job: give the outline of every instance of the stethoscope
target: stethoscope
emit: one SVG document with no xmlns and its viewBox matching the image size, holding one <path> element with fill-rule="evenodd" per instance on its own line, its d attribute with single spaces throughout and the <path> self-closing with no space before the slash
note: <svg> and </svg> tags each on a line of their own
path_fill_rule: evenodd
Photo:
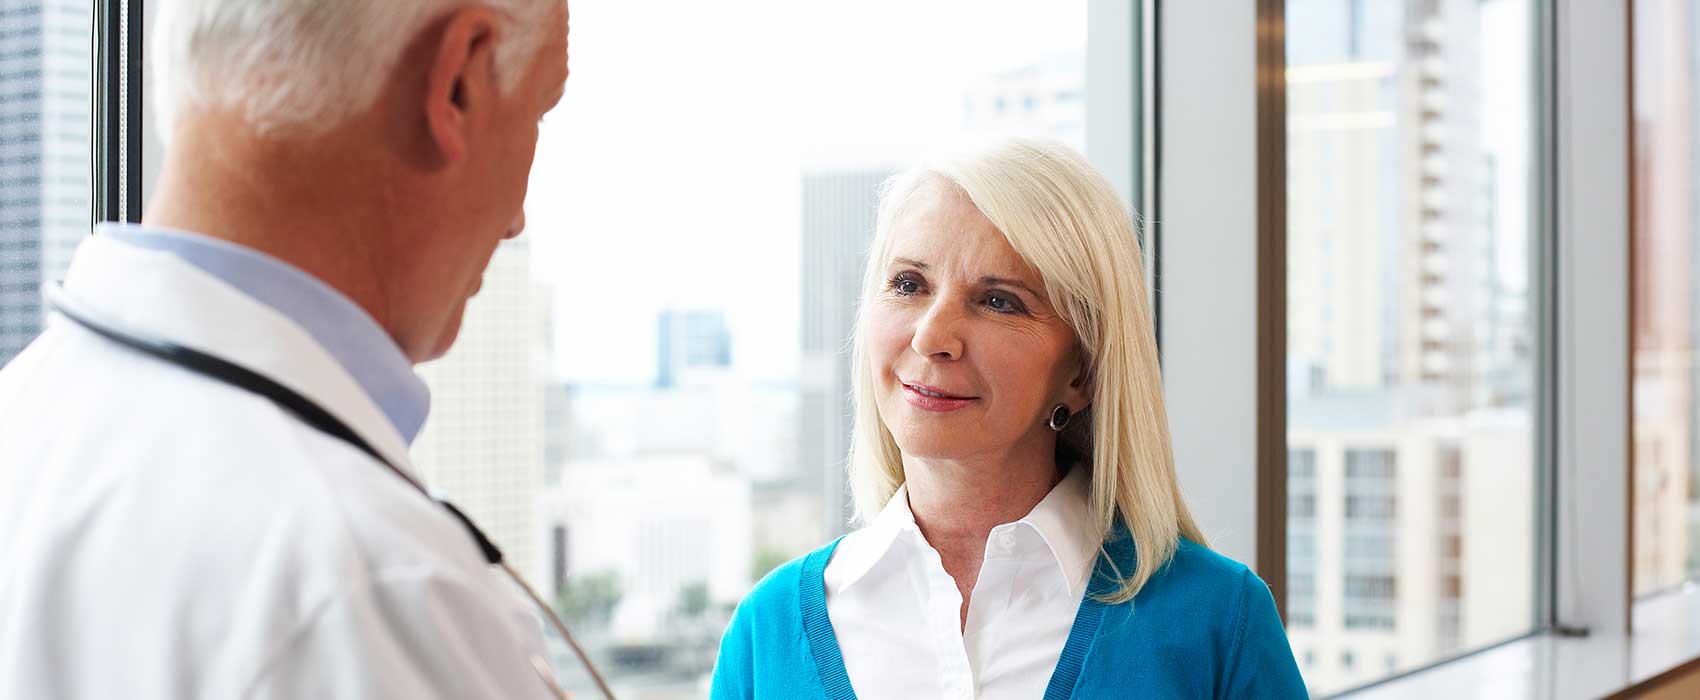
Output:
<svg viewBox="0 0 1700 700">
<path fill-rule="evenodd" d="M 225 360 L 144 332 L 121 328 L 95 318 L 71 299 L 58 283 L 44 287 L 44 295 L 51 308 L 82 327 L 118 344 L 176 366 L 268 399 L 314 429 L 340 440 L 364 453 L 451 514 L 471 535 L 486 562 L 503 570 L 526 594 L 536 607 L 569 645 L 603 695 L 610 700 L 614 697 L 605 681 L 558 615 L 506 561 L 500 549 L 468 516 L 447 500 L 433 496 L 422 484 L 388 460 L 346 424 L 311 400 L 265 376 Z M 534 656 L 531 660 L 533 667 L 550 690 L 564 700 L 569 697 L 559 686 L 546 660 Z"/>
</svg>

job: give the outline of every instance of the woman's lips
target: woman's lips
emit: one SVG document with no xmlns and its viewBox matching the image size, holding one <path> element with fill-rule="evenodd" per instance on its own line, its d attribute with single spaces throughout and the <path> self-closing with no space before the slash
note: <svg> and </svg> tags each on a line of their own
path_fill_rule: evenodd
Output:
<svg viewBox="0 0 1700 700">
<path fill-rule="evenodd" d="M 975 401 L 979 397 L 967 397 L 955 395 L 926 385 L 903 383 L 904 395 L 907 401 L 912 405 L 923 410 L 934 412 L 948 412 L 960 409 Z"/>
</svg>

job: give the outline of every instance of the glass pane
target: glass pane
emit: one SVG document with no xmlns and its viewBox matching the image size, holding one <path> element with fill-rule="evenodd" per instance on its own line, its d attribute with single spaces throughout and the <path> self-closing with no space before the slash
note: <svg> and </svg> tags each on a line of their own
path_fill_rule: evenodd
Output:
<svg viewBox="0 0 1700 700">
<path fill-rule="evenodd" d="M 1530 283 L 1534 113 L 1530 3 L 1525 0 L 1291 0 L 1287 1 L 1289 556 L 1288 626 L 1295 652 L 1314 693 L 1334 692 L 1531 630 L 1534 610 L 1533 299 Z"/>
<path fill-rule="evenodd" d="M 92 13 L 90 0 L 18 0 L 0 5 L 0 367 L 7 363 L 43 330 L 44 313 L 40 289 L 44 282 L 62 279 L 75 245 L 89 233 L 92 216 L 91 155 Z"/>
<path fill-rule="evenodd" d="M 1635 462 L 1634 587 L 1637 596 L 1659 591 L 1700 576 L 1700 452 L 1695 403 L 1700 393 L 1700 365 L 1695 357 L 1700 331 L 1700 226 L 1695 205 L 1700 178 L 1700 102 L 1700 50 L 1695 41 L 1700 25 L 1700 4 L 1690 0 L 1647 0 L 1634 3 L 1634 163 L 1633 356 L 1633 458 Z"/>
<path fill-rule="evenodd" d="M 1085 0 L 805 3 L 776 0 L 712 3 L 619 0 L 573 3 L 572 77 L 564 101 L 544 125 L 527 204 L 528 233 L 501 249 L 468 313 L 464 333 L 447 358 L 422 368 L 434 391 L 432 416 L 414 451 L 430 482 L 472 513 L 554 599 L 624 698 L 703 698 L 721 634 L 735 604 L 766 571 L 843 531 L 848 516 L 842 465 L 848 446 L 848 337 L 880 182 L 931 144 L 970 131 L 1051 136 L 1083 148 L 1085 121 Z M 556 665 L 580 697 L 595 697 L 560 645 Z"/>
</svg>

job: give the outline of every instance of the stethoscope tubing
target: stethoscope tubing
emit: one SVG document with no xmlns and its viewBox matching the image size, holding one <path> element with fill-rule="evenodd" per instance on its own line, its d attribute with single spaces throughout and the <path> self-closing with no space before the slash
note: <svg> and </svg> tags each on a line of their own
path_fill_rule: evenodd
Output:
<svg viewBox="0 0 1700 700">
<path fill-rule="evenodd" d="M 450 502 L 433 496 L 419 481 L 381 455 L 376 449 L 345 423 L 305 396 L 261 374 L 213 355 L 189 348 L 155 335 L 119 327 L 89 314 L 56 283 L 44 287 L 44 296 L 50 307 L 76 324 L 112 342 L 167 363 L 271 400 L 306 424 L 361 451 L 401 479 L 422 495 L 443 507 L 462 524 L 475 541 L 487 563 L 505 572 L 568 644 L 604 697 L 614 700 L 614 695 L 603 677 L 562 620 L 528 583 L 504 558 L 500 550 L 471 519 Z M 543 677 L 553 691 L 566 697 L 548 676 Z M 537 669 L 541 676 L 548 669 Z"/>
</svg>

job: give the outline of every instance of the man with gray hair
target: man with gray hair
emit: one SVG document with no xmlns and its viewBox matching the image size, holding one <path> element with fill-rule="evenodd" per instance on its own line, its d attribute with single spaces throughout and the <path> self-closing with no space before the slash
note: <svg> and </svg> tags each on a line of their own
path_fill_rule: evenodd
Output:
<svg viewBox="0 0 1700 700">
<path fill-rule="evenodd" d="M 567 7 L 560 0 L 166 0 L 149 28 L 158 90 L 156 129 L 167 146 L 161 176 L 140 225 L 103 225 L 79 247 L 63 287 L 48 294 L 57 311 L 44 334 L 0 373 L 0 698 L 550 698 L 550 679 L 537 617 L 493 567 L 500 551 L 460 514 L 426 497 L 408 462 L 407 447 L 424 423 L 430 396 L 412 366 L 446 353 L 494 250 L 523 227 L 522 207 L 542 116 L 561 99 L 567 74 Z"/>
</svg>

